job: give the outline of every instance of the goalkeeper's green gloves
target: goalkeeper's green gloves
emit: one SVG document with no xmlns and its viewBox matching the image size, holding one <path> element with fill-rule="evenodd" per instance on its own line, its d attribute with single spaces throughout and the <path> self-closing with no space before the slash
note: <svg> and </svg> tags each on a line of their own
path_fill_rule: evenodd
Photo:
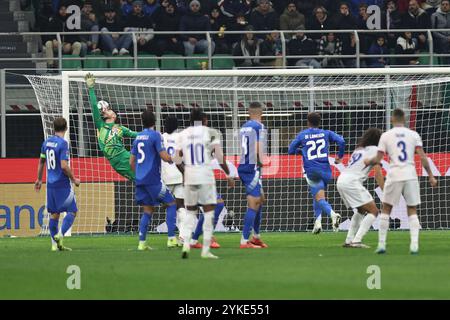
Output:
<svg viewBox="0 0 450 320">
<path fill-rule="evenodd" d="M 95 85 L 95 78 L 93 74 L 89 73 L 87 75 L 86 73 L 85 80 L 86 84 L 88 88 L 93 88 Z"/>
</svg>

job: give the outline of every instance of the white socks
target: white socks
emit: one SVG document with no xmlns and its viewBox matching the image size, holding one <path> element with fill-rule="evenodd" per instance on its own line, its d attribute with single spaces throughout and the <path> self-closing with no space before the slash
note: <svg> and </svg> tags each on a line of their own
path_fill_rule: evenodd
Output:
<svg viewBox="0 0 450 320">
<path fill-rule="evenodd" d="M 204 255 L 208 254 L 210 250 L 210 246 L 214 228 L 213 223 L 214 215 L 214 211 L 209 211 L 204 213 L 204 220 L 202 228 L 203 228 L 203 238 L 202 255 Z"/>
<path fill-rule="evenodd" d="M 417 251 L 419 246 L 419 235 L 420 223 L 417 214 L 415 214 L 408 217 L 409 220 L 410 236 L 411 241 L 410 246 L 410 250 L 413 251 Z"/>
<path fill-rule="evenodd" d="M 369 230 L 376 218 L 374 214 L 368 213 L 364 218 L 360 224 L 359 228 L 353 240 L 353 242 L 358 243 L 362 242 L 363 237 L 364 237 Z"/>
<path fill-rule="evenodd" d="M 183 232 L 184 222 L 182 222 L 186 219 L 187 211 L 185 208 L 179 208 L 177 211 L 177 228 L 178 226 L 180 236 L 183 237 Z"/>
<path fill-rule="evenodd" d="M 184 240 L 183 247 L 183 251 L 190 251 L 190 240 L 195 227 L 196 217 L 198 211 L 196 210 L 192 211 L 188 210 L 186 210 L 186 214 L 182 222 L 183 227 L 182 228 L 183 231 L 182 236 Z"/>
<path fill-rule="evenodd" d="M 389 215 L 385 213 L 381 213 L 380 215 L 379 226 L 379 238 L 378 247 L 385 248 L 386 244 L 387 233 L 389 228 Z"/>
<path fill-rule="evenodd" d="M 352 217 L 351 220 L 350 228 L 349 228 L 345 242 L 346 244 L 350 244 L 353 240 L 354 237 L 356 233 L 357 232 L 362 220 L 363 220 L 364 216 L 358 212 L 355 212 Z"/>
</svg>

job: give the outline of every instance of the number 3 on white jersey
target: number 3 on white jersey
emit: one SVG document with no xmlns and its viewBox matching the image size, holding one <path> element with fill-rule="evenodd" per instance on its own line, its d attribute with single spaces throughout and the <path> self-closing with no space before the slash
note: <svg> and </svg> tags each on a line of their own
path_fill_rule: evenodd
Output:
<svg viewBox="0 0 450 320">
<path fill-rule="evenodd" d="M 326 144 L 324 139 L 320 139 L 316 141 L 312 140 L 306 142 L 306 145 L 310 146 L 308 149 L 307 154 L 308 160 L 313 160 L 317 158 L 322 158 L 327 157 L 327 154 L 322 153 L 322 151 Z M 316 154 L 312 154 L 314 150 L 315 152 L 316 150 Z"/>
<path fill-rule="evenodd" d="M 144 162 L 145 158 L 145 154 L 143 150 L 141 149 L 144 147 L 144 143 L 143 142 L 139 142 L 137 145 L 139 155 L 137 163 L 140 164 Z"/>
</svg>

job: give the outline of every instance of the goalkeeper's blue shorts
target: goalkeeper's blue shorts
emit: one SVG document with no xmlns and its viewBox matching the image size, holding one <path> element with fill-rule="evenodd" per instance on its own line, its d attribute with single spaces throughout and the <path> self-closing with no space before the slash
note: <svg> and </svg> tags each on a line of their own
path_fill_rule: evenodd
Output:
<svg viewBox="0 0 450 320">
<path fill-rule="evenodd" d="M 136 186 L 135 195 L 135 199 L 137 204 L 145 206 L 157 206 L 157 205 L 170 203 L 176 201 L 172 195 L 167 187 L 162 183 L 155 185 L 140 185 Z"/>
<path fill-rule="evenodd" d="M 64 212 L 72 212 L 74 213 L 78 211 L 74 192 L 72 188 L 55 188 L 47 187 L 47 212 L 51 214 L 57 213 L 58 214 Z"/>
<path fill-rule="evenodd" d="M 255 197 L 260 197 L 262 194 L 262 182 L 260 172 L 259 170 L 255 170 L 254 172 L 240 172 L 238 168 L 238 171 L 240 179 L 244 185 L 246 190 L 246 194 Z"/>
<path fill-rule="evenodd" d="M 306 174 L 307 183 L 308 183 L 310 191 L 313 197 L 315 197 L 317 193 L 321 190 L 325 190 L 328 184 L 332 177 L 332 171 L 330 170 L 325 170 L 322 168 L 312 168 L 314 169 L 309 169 L 305 172 Z"/>
</svg>

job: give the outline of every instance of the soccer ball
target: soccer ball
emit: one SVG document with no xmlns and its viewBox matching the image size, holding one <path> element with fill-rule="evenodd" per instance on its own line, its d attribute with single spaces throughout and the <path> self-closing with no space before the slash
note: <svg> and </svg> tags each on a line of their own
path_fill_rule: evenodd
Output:
<svg viewBox="0 0 450 320">
<path fill-rule="evenodd" d="M 97 105 L 98 108 L 102 113 L 110 109 L 109 103 L 103 100 L 102 100 L 98 102 Z"/>
</svg>

